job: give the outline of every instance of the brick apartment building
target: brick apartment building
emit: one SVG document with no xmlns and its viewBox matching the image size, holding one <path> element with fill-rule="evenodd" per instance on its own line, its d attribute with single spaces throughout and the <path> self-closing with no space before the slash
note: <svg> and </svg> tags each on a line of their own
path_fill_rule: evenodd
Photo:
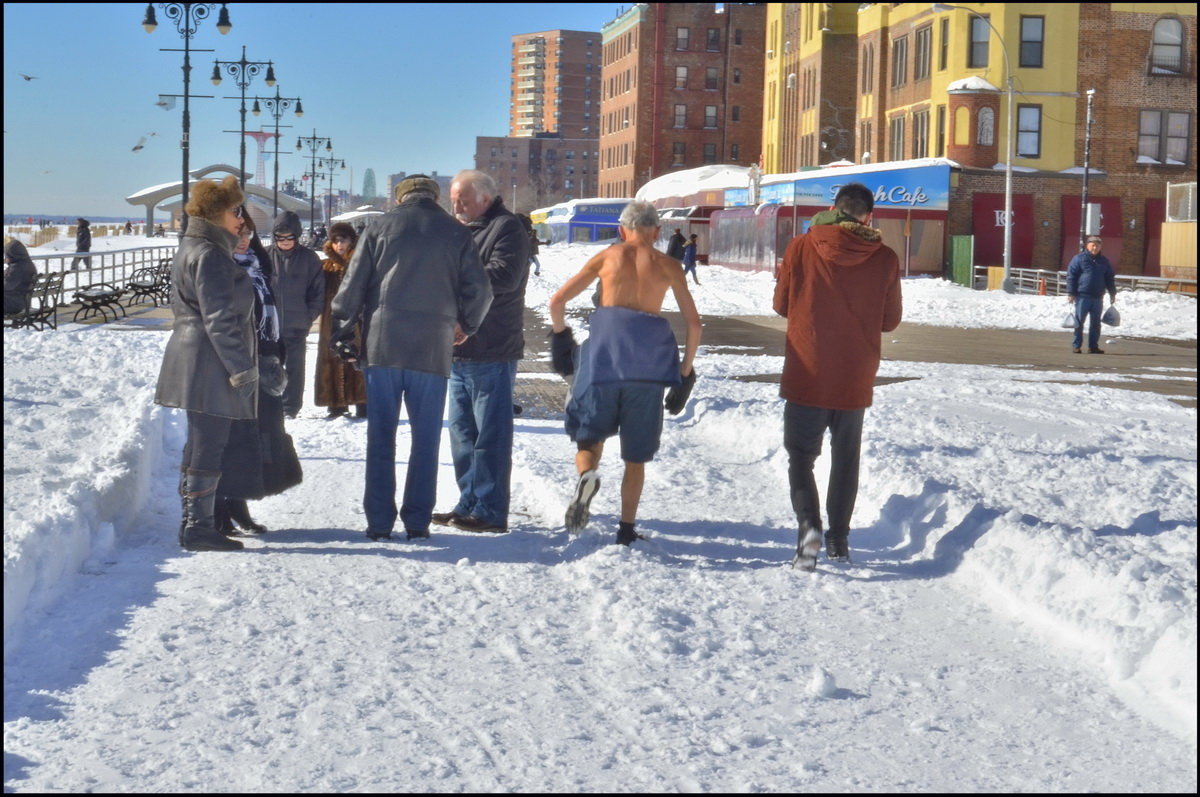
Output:
<svg viewBox="0 0 1200 797">
<path fill-rule="evenodd" d="M 820 167 L 834 160 L 824 128 L 837 126 L 817 120 L 817 108 L 844 108 L 847 65 L 854 63 L 853 162 L 860 164 L 943 157 L 957 162 L 944 234 L 974 236 L 975 262 L 988 265 L 1002 264 L 1009 76 L 1014 93 L 1013 267 L 1062 268 L 1079 247 L 1088 89 L 1095 89 L 1088 167 L 1088 205 L 1099 205 L 1106 253 L 1122 273 L 1159 275 L 1159 241 L 1167 184 L 1196 181 L 1196 4 L 1018 4 L 965 3 L 955 10 L 935 11 L 927 4 L 770 4 L 764 134 L 764 172 Z M 853 29 L 857 52 L 831 60 L 818 54 L 826 48 L 845 54 L 844 37 Z"/>
<path fill-rule="evenodd" d="M 763 62 L 766 9 L 764 4 L 637 3 L 603 28 L 603 77 L 601 101 L 599 197 L 629 197 L 648 180 L 666 173 L 709 164 L 755 164 L 759 159 L 762 140 Z"/>
</svg>

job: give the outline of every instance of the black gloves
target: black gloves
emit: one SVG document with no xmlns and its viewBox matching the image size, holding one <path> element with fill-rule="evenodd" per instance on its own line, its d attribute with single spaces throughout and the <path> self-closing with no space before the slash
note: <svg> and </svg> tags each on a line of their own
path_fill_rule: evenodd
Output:
<svg viewBox="0 0 1200 797">
<path fill-rule="evenodd" d="M 331 349 L 336 356 L 345 363 L 351 364 L 356 367 L 361 367 L 359 360 L 359 352 L 356 346 L 352 342 L 343 340 L 331 343 Z"/>
<path fill-rule="evenodd" d="M 578 346 L 574 338 L 571 328 L 568 327 L 561 332 L 551 332 L 552 344 L 551 349 L 553 369 L 563 377 L 574 374 L 574 354 Z"/>
<path fill-rule="evenodd" d="M 683 378 L 682 385 L 672 387 L 668 390 L 664 402 L 665 409 L 672 415 L 678 415 L 685 407 L 696 381 L 696 372 L 694 366 L 689 374 Z"/>
<path fill-rule="evenodd" d="M 281 396 L 285 391 L 288 379 L 279 357 L 274 355 L 260 356 L 259 363 L 259 385 L 263 391 L 272 396 Z"/>
</svg>

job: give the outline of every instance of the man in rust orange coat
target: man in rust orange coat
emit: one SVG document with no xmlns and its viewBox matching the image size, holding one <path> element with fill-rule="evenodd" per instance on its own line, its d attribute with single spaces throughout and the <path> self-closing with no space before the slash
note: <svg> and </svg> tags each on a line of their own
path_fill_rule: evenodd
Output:
<svg viewBox="0 0 1200 797">
<path fill-rule="evenodd" d="M 824 539 L 829 560 L 849 562 L 848 536 L 858 485 L 861 434 L 865 410 L 872 402 L 874 381 L 881 357 L 881 333 L 895 329 L 901 320 L 902 306 L 898 259 L 894 251 L 882 243 L 880 232 L 870 227 L 874 198 L 868 187 L 852 182 L 839 189 L 832 208 L 815 216 L 808 232 L 793 239 L 786 250 L 774 294 L 774 310 L 787 319 L 787 341 L 780 394 L 786 401 L 784 416 L 784 443 L 789 455 L 790 494 L 798 522 L 797 554 L 793 566 L 813 571 L 822 542 L 820 500 L 812 469 L 827 429 L 831 435 L 831 469 L 826 501 L 829 523 Z"/>
</svg>

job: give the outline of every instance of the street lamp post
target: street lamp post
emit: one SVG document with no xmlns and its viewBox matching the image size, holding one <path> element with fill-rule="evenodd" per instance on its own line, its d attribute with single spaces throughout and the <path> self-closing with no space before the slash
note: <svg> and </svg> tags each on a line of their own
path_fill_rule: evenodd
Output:
<svg viewBox="0 0 1200 797">
<path fill-rule="evenodd" d="M 183 100 L 181 149 L 182 153 L 182 204 L 184 209 L 181 213 L 181 231 L 186 233 L 187 223 L 186 207 L 189 200 L 189 153 L 190 119 L 189 100 L 190 96 L 190 40 L 195 35 L 199 22 L 209 16 L 215 8 L 216 3 L 158 3 L 159 7 L 174 24 L 185 43 L 183 69 L 184 92 L 182 96 Z M 153 3 L 148 3 L 142 25 L 147 33 L 153 33 L 157 26 Z M 217 28 L 222 35 L 227 34 L 232 28 L 225 2 L 221 4 Z M 162 51 L 180 51 L 172 48 L 162 48 Z M 197 50 L 204 53 L 212 50 Z"/>
<path fill-rule="evenodd" d="M 257 117 L 261 114 L 260 102 L 265 106 L 274 119 L 275 135 L 273 201 L 272 220 L 276 217 L 278 213 L 279 165 L 280 119 L 285 111 L 295 105 L 295 114 L 298 118 L 303 116 L 303 109 L 300 97 L 290 98 L 281 97 L 277 86 L 276 95 L 272 97 L 262 98 L 255 96 L 252 112 Z"/>
<path fill-rule="evenodd" d="M 222 69 L 233 78 L 240 91 L 240 149 L 239 174 L 240 186 L 245 187 L 245 169 L 246 147 L 245 142 L 246 100 L 246 90 L 254 77 L 261 73 L 264 66 L 267 68 L 265 82 L 268 87 L 273 87 L 276 81 L 272 62 L 247 61 L 245 52 L 246 48 L 243 44 L 242 58 L 237 61 L 226 61 L 215 58 L 211 80 L 214 86 L 219 86 L 222 80 L 221 74 Z"/>
<path fill-rule="evenodd" d="M 1001 289 L 1008 293 L 1016 292 L 1012 277 L 1012 229 L 1013 225 L 1012 202 L 1013 163 L 1015 151 L 1014 126 L 1014 81 L 1010 58 L 1003 37 L 987 17 L 965 6 L 945 3 L 933 3 L 932 10 L 936 12 L 960 9 L 983 21 L 993 32 L 1001 45 L 1005 60 L 1007 80 L 1007 130 L 1005 176 L 1005 215 L 1003 260 L 1004 276 Z"/>
<path fill-rule="evenodd" d="M 325 221 L 331 221 L 333 206 L 333 179 L 336 167 L 345 170 L 345 161 L 336 159 L 331 154 L 330 158 L 318 160 L 317 165 L 323 169 L 328 169 L 328 171 L 318 175 L 321 177 L 327 177 L 329 181 L 329 185 L 327 197 L 325 216 Z M 315 182 L 316 176 L 313 177 Z"/>
<path fill-rule="evenodd" d="M 330 138 L 317 136 L 314 128 L 312 136 L 298 138 L 296 147 L 296 151 L 300 153 L 305 145 L 309 148 L 311 161 L 310 174 L 315 175 L 317 171 L 316 163 L 319 150 L 323 143 L 326 153 L 332 153 L 332 144 Z M 310 231 L 315 227 L 315 195 L 316 191 L 315 176 L 312 176 L 313 184 L 310 193 Z"/>
</svg>

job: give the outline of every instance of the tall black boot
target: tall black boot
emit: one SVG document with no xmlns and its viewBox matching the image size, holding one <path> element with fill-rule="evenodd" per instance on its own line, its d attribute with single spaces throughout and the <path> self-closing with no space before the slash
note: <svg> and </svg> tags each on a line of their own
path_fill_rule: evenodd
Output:
<svg viewBox="0 0 1200 797">
<path fill-rule="evenodd" d="M 185 524 L 183 546 L 188 551 L 225 551 L 240 550 L 244 547 L 240 541 L 223 536 L 216 528 L 214 516 L 217 486 L 222 473 L 218 471 L 197 470 L 189 468 L 185 476 L 185 493 L 183 497 L 185 517 Z"/>
<path fill-rule="evenodd" d="M 180 468 L 180 477 L 178 487 L 178 493 L 181 498 L 181 518 L 178 537 L 180 546 L 184 546 L 184 533 L 187 522 L 188 515 L 186 497 L 186 474 L 187 468 L 181 465 Z"/>
<path fill-rule="evenodd" d="M 258 534 L 265 532 L 267 528 L 253 520 L 249 512 L 247 503 L 245 499 L 226 498 L 225 503 L 225 508 L 230 518 L 243 530 Z"/>
<path fill-rule="evenodd" d="M 229 536 L 233 535 L 236 531 L 227 502 L 234 499 L 228 499 L 218 493 L 214 505 L 214 524 L 217 531 L 224 535 Z"/>
</svg>

